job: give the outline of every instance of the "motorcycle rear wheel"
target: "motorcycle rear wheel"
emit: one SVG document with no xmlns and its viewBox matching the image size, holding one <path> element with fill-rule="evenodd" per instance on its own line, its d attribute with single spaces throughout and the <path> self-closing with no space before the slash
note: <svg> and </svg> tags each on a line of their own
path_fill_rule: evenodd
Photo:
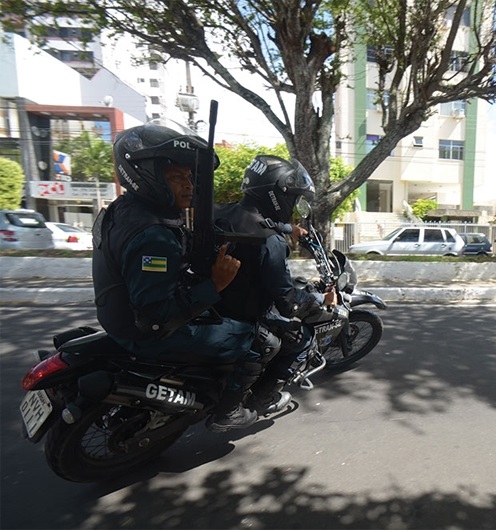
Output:
<svg viewBox="0 0 496 530">
<path fill-rule="evenodd" d="M 156 441 L 150 441 L 147 435 L 152 431 L 143 430 L 151 420 L 151 411 L 106 404 L 99 404 L 86 411 L 83 416 L 77 423 L 70 425 L 59 419 L 48 433 L 45 444 L 45 455 L 50 468 L 61 478 L 76 482 L 95 482 L 126 474 L 134 467 L 142 465 L 156 457 L 175 442 L 183 433 L 187 427 L 182 426 L 174 428 L 174 424 L 182 416 L 169 416 L 166 423 L 170 425 L 171 433 Z"/>
<path fill-rule="evenodd" d="M 333 371 L 341 370 L 348 367 L 371 352 L 381 339 L 383 330 L 383 323 L 379 316 L 369 311 L 363 310 L 353 310 L 349 316 L 350 335 L 349 341 L 343 330 L 338 336 L 332 345 L 321 352 L 326 361 L 325 369 Z M 346 354 L 344 344 L 348 340 L 349 350 Z"/>
</svg>

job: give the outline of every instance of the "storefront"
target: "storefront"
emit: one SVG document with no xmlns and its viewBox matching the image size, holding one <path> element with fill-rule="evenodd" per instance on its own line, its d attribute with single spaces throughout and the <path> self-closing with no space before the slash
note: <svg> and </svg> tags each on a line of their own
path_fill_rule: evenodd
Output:
<svg viewBox="0 0 496 530">
<path fill-rule="evenodd" d="M 87 230 L 91 229 L 94 220 L 100 208 L 106 205 L 116 198 L 116 185 L 112 183 L 80 182 L 46 181 L 30 181 L 30 196 L 36 200 L 40 211 L 47 212 L 45 216 L 48 220 L 67 223 Z"/>
</svg>

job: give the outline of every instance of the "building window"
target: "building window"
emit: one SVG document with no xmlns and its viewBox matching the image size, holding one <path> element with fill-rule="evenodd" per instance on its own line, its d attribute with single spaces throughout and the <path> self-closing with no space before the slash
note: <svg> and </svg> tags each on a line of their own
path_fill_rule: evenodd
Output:
<svg viewBox="0 0 496 530">
<path fill-rule="evenodd" d="M 158 96 L 152 96 L 150 97 L 151 103 L 152 104 L 156 105 L 160 104 L 160 100 Z"/>
<path fill-rule="evenodd" d="M 450 102 L 440 104 L 440 115 L 444 116 L 461 117 L 465 116 L 466 106 L 466 100 L 458 100 Z"/>
<path fill-rule="evenodd" d="M 79 51 L 59 50 L 61 51 L 52 50 L 56 53 L 49 52 L 63 62 L 88 62 L 93 63 L 93 52 L 87 51 Z"/>
<path fill-rule="evenodd" d="M 367 89 L 367 93 L 366 95 L 367 99 L 366 108 L 369 110 L 374 110 L 381 111 L 382 109 L 380 98 L 378 91 L 374 89 Z M 386 108 L 389 104 L 389 91 L 385 91 L 382 98 Z"/>
<path fill-rule="evenodd" d="M 375 47 L 367 44 L 367 62 L 377 63 L 380 61 L 388 60 L 389 62 L 393 57 L 394 51 L 392 46 L 387 45 L 380 47 Z"/>
<path fill-rule="evenodd" d="M 155 62 L 150 62 L 149 65 L 149 69 L 152 70 L 158 70 L 158 64 Z"/>
<path fill-rule="evenodd" d="M 160 114 L 158 113 L 152 113 L 152 119 L 160 119 Z"/>
<path fill-rule="evenodd" d="M 145 81 L 145 79 L 143 78 L 138 78 L 137 81 L 137 83 L 144 83 Z"/>
<path fill-rule="evenodd" d="M 466 72 L 468 68 L 467 64 L 468 54 L 467 52 L 457 51 L 452 51 L 450 55 L 450 59 L 449 70 L 459 72 Z"/>
<path fill-rule="evenodd" d="M 62 27 L 54 30 L 60 38 L 72 40 L 78 40 L 82 39 L 86 40 L 90 40 L 93 38 L 93 34 L 90 30 L 86 28 L 74 27 Z"/>
<path fill-rule="evenodd" d="M 366 138 L 366 152 L 367 154 L 371 152 L 374 147 L 378 144 L 381 138 L 381 136 L 377 135 L 367 135 Z"/>
<path fill-rule="evenodd" d="M 377 145 L 382 138 L 382 136 L 378 135 L 367 135 L 366 138 L 366 152 L 367 154 L 371 152 L 373 148 Z M 388 156 L 394 156 L 394 150 L 392 150 L 389 154 Z"/>
<path fill-rule="evenodd" d="M 451 27 L 454 16 L 457 6 L 453 5 L 447 9 L 445 17 L 444 24 L 447 28 Z M 470 7 L 467 7 L 464 11 L 460 23 L 460 27 L 470 27 Z"/>
<path fill-rule="evenodd" d="M 439 140 L 439 158 L 443 159 L 464 160 L 464 141 L 444 140 Z"/>
<path fill-rule="evenodd" d="M 159 81 L 156 79 L 150 79 L 150 86 L 153 87 L 159 87 Z"/>
</svg>

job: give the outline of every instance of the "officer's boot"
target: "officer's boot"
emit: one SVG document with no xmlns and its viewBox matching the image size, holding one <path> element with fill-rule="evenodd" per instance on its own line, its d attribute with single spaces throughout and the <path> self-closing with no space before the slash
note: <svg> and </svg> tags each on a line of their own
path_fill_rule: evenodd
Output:
<svg viewBox="0 0 496 530">
<path fill-rule="evenodd" d="M 264 366 L 257 360 L 241 360 L 236 363 L 231 381 L 231 385 L 237 390 L 226 389 L 222 395 L 220 403 L 214 412 L 207 420 L 206 424 L 208 429 L 215 432 L 224 432 L 228 430 L 247 427 L 255 423 L 258 417 L 257 412 L 244 407 L 243 403 L 249 389 L 257 380 L 262 372 Z"/>
<path fill-rule="evenodd" d="M 244 407 L 242 403 L 245 393 L 241 390 L 228 390 L 223 393 L 221 402 L 212 415 L 207 418 L 206 425 L 209 430 L 215 432 L 224 432 L 232 429 L 245 428 L 250 426 L 255 423 L 258 417 L 256 412 Z"/>
<path fill-rule="evenodd" d="M 247 401 L 247 405 L 251 410 L 255 410 L 259 416 L 278 412 L 286 408 L 291 401 L 292 397 L 290 393 L 282 390 L 285 384 L 285 380 L 279 379 L 269 374 L 264 374 L 260 380 L 251 389 L 252 394 Z"/>
</svg>

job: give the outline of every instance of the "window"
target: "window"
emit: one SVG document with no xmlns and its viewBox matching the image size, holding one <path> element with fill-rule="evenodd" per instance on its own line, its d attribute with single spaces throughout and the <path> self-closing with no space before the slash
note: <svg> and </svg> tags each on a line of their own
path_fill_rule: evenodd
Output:
<svg viewBox="0 0 496 530">
<path fill-rule="evenodd" d="M 441 230 L 442 229 L 425 229 L 424 238 L 424 242 L 444 242 L 443 234 Z"/>
<path fill-rule="evenodd" d="M 59 59 L 63 62 L 93 62 L 93 52 L 85 51 L 86 52 L 76 51 L 62 50 L 58 52 Z"/>
<path fill-rule="evenodd" d="M 450 55 L 450 61 L 449 70 L 459 72 L 466 72 L 468 68 L 467 69 L 467 65 L 468 53 L 459 51 L 452 51 Z"/>
<path fill-rule="evenodd" d="M 380 98 L 378 91 L 374 89 L 367 89 L 367 96 L 366 94 L 367 99 L 366 108 L 369 110 L 376 110 L 381 111 L 382 109 L 381 105 Z M 387 107 L 389 104 L 389 92 L 385 91 L 383 95 L 383 101 Z"/>
<path fill-rule="evenodd" d="M 160 119 L 160 114 L 158 113 L 152 113 L 152 119 Z"/>
<path fill-rule="evenodd" d="M 153 87 L 159 87 L 159 81 L 156 79 L 150 79 L 150 86 Z"/>
<path fill-rule="evenodd" d="M 455 243 L 456 242 L 455 238 L 452 234 L 451 232 L 447 231 L 444 233 L 446 234 L 446 238 L 447 242 L 451 243 Z"/>
<path fill-rule="evenodd" d="M 389 61 L 393 59 L 393 53 L 394 51 L 392 46 L 388 45 L 380 47 L 375 47 L 368 45 L 367 48 L 367 62 L 377 63 L 381 60 L 387 60 Z"/>
<path fill-rule="evenodd" d="M 446 116 L 461 117 L 465 116 L 466 104 L 466 100 L 459 100 L 446 103 L 440 103 L 440 115 Z"/>
<path fill-rule="evenodd" d="M 366 138 L 366 152 L 367 154 L 371 152 L 374 147 L 378 144 L 381 139 L 381 136 L 377 135 L 367 135 Z"/>
<path fill-rule="evenodd" d="M 415 242 L 415 243 L 419 241 L 419 234 L 420 230 L 418 229 L 406 229 L 396 238 L 395 242 Z"/>
<path fill-rule="evenodd" d="M 464 160 L 464 141 L 444 140 L 439 140 L 439 159 L 445 159 Z"/>
<path fill-rule="evenodd" d="M 447 9 L 444 22 L 445 27 L 451 27 L 451 26 L 457 6 L 453 5 Z M 470 27 L 470 7 L 467 7 L 464 11 L 460 23 L 460 27 Z"/>
<path fill-rule="evenodd" d="M 377 145 L 382 138 L 382 136 L 378 135 L 367 135 L 366 138 L 366 152 L 367 154 L 371 152 L 373 148 Z M 394 156 L 394 150 L 390 152 L 388 156 Z"/>
<path fill-rule="evenodd" d="M 138 78 L 137 81 L 139 83 L 144 83 L 145 81 L 145 79 L 143 78 Z"/>
<path fill-rule="evenodd" d="M 150 70 L 158 70 L 158 64 L 155 62 L 150 62 L 149 65 Z"/>
<path fill-rule="evenodd" d="M 423 147 L 423 137 L 421 136 L 414 136 L 413 139 L 413 146 L 416 147 Z"/>
<path fill-rule="evenodd" d="M 156 105 L 160 104 L 160 100 L 158 96 L 151 96 L 150 99 L 152 104 Z"/>
</svg>

